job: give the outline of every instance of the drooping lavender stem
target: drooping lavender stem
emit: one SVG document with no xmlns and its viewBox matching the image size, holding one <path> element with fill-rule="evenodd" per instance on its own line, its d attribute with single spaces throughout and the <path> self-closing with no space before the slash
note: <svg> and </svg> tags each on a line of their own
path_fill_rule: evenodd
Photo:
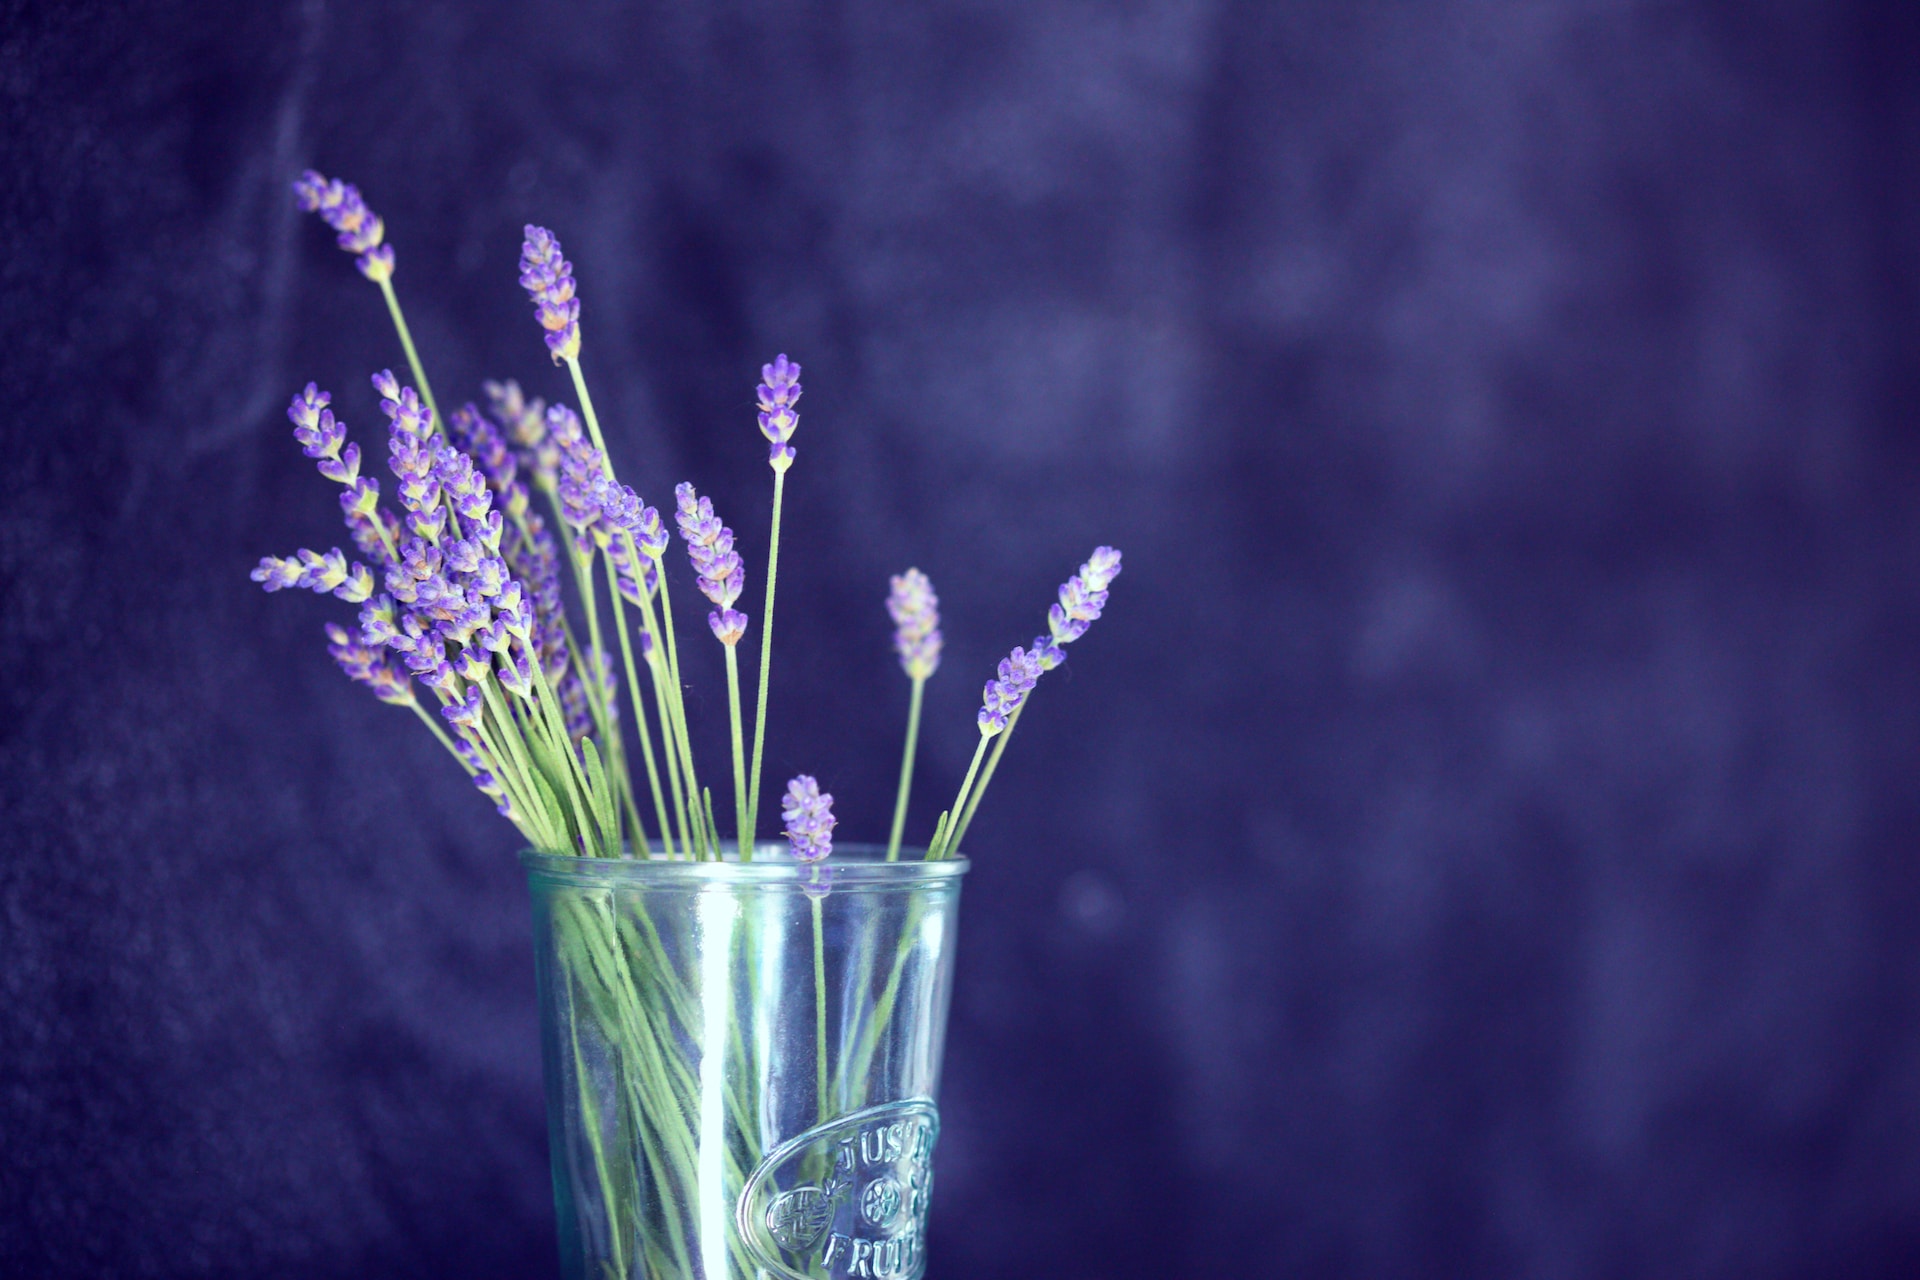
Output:
<svg viewBox="0 0 1920 1280">
<path fill-rule="evenodd" d="M 1121 572 L 1122 552 L 1104 544 L 1096 548 L 1087 561 L 1060 589 L 1058 602 L 1049 608 L 1049 635 L 1035 638 L 1031 652 L 1038 656 L 1042 670 L 1052 670 L 1065 661 L 1064 646 L 1080 638 L 1102 614 L 1112 580 Z M 1024 698 L 1008 719 L 1005 730 L 994 745 L 979 786 L 959 816 L 954 844 L 966 835 L 980 801 L 997 770 L 1026 702 Z"/>
<path fill-rule="evenodd" d="M 966 802 L 984 756 L 989 747 L 990 735 L 982 734 L 957 796 L 952 812 L 958 812 Z M 933 861 L 946 859 L 957 846 L 957 836 L 950 830 L 947 815 L 943 813 L 926 860 Z"/>
<path fill-rule="evenodd" d="M 1010 717 L 1016 714 L 1044 670 L 1039 652 L 1016 647 L 998 666 L 995 678 L 986 683 L 977 722 L 981 737 L 974 756 L 951 811 L 955 815 L 963 814 L 973 790 L 974 781 L 991 739 L 1007 729 Z M 928 860 L 948 857 L 958 846 L 960 821 L 956 815 L 950 828 L 929 852 Z"/>
</svg>

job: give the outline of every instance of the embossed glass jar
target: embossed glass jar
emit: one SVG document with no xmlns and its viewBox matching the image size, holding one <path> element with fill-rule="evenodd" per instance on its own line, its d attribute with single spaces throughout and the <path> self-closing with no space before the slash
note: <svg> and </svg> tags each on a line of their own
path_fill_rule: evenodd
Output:
<svg viewBox="0 0 1920 1280">
<path fill-rule="evenodd" d="M 735 1280 L 921 1276 L 938 1120 L 936 1102 L 950 988 L 962 858 L 927 864 L 914 850 L 889 863 L 878 846 L 842 846 L 817 868 L 794 862 L 782 846 L 768 844 L 750 861 L 603 860 L 524 853 L 533 901 L 552 1162 L 562 1267 L 566 1280 Z"/>
</svg>

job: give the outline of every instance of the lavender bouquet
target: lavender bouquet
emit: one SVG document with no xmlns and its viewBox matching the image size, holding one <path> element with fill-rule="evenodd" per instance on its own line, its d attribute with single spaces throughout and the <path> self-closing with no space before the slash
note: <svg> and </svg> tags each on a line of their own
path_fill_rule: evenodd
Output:
<svg viewBox="0 0 1920 1280">
<path fill-rule="evenodd" d="M 709 770 L 693 753 L 671 588 L 669 524 L 616 476 L 581 366 L 580 308 L 573 271 L 551 231 L 527 226 L 519 269 L 554 364 L 565 364 L 578 409 L 529 397 L 515 381 L 484 384 L 484 397 L 441 415 L 394 288 L 395 255 L 356 188 L 309 171 L 293 185 L 300 207 L 319 214 L 385 300 L 412 382 L 384 370 L 371 377 L 387 427 L 391 506 L 333 408 L 332 395 L 310 382 L 289 404 L 294 437 L 338 494 L 355 558 L 336 548 L 263 558 L 250 576 L 268 591 L 303 587 L 360 607 L 355 625 L 328 623 L 329 652 L 345 673 L 383 702 L 411 711 L 526 840 L 536 907 L 557 1199 L 568 1274 L 622 1277 L 919 1275 L 937 1122 L 936 1091 L 963 839 L 1037 682 L 1102 613 L 1121 555 L 1100 546 L 1061 588 L 1044 633 L 1008 654 L 984 688 L 971 764 L 923 850 L 902 850 L 926 682 L 942 661 L 938 596 L 917 568 L 893 577 L 886 605 L 911 696 L 892 824 L 886 845 L 834 848 L 833 798 L 802 773 L 780 797 L 786 848 L 756 843 L 784 488 L 795 454 L 801 367 L 782 354 L 761 369 L 757 419 L 772 473 L 772 514 L 749 736 L 738 652 L 754 627 L 742 610 L 747 565 L 710 499 L 678 483 L 672 515 L 726 669 L 733 840 L 723 840 Z"/>
</svg>

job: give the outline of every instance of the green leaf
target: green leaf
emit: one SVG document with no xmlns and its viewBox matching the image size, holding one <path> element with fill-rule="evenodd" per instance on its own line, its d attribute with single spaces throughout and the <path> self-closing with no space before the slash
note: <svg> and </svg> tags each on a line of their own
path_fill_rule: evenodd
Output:
<svg viewBox="0 0 1920 1280">
<path fill-rule="evenodd" d="M 605 857 L 617 857 L 621 855 L 618 819 L 613 800 L 613 793 L 597 747 L 591 737 L 582 740 L 582 751 L 588 779 L 589 800 L 601 830 L 601 846 Z"/>
<path fill-rule="evenodd" d="M 538 793 L 541 806 L 548 816 L 550 824 L 555 832 L 566 836 L 567 848 L 551 851 L 579 854 L 578 832 L 574 827 L 569 809 L 561 804 L 554 789 L 540 769 L 536 768 L 531 777 L 531 782 Z"/>
</svg>

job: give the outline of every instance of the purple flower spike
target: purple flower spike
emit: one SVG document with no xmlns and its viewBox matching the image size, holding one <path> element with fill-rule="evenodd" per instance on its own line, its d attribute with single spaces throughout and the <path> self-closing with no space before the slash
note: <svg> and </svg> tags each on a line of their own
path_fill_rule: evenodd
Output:
<svg viewBox="0 0 1920 1280">
<path fill-rule="evenodd" d="M 466 697 L 442 707 L 442 715 L 454 725 L 464 728 L 477 726 L 482 718 L 484 707 L 484 695 L 479 687 L 469 689 Z"/>
<path fill-rule="evenodd" d="M 518 524 L 524 524 L 529 513 L 529 495 L 525 484 L 519 478 L 519 460 L 494 423 L 482 415 L 473 404 L 469 403 L 451 413 L 447 424 L 449 437 L 458 448 L 470 456 L 491 487 L 506 515 Z"/>
<path fill-rule="evenodd" d="M 887 609 L 895 625 L 894 644 L 902 666 L 911 679 L 926 679 L 938 668 L 944 639 L 939 628 L 938 599 L 927 576 L 916 568 L 909 568 L 904 574 L 892 576 Z"/>
<path fill-rule="evenodd" d="M 977 717 L 982 736 L 992 736 L 1004 731 L 1010 718 L 1018 710 L 1044 670 L 1039 656 L 1017 646 L 999 665 L 996 678 L 987 682 L 983 692 L 983 706 Z"/>
<path fill-rule="evenodd" d="M 709 615 L 710 626 L 723 644 L 736 644 L 745 631 L 749 619 L 731 607 L 744 589 L 744 569 L 740 556 L 733 550 L 734 534 L 715 516 L 710 499 L 698 497 L 692 485 L 684 482 L 676 487 L 677 521 L 702 592 L 718 608 Z"/>
<path fill-rule="evenodd" d="M 792 844 L 792 853 L 797 860 L 810 863 L 818 862 L 830 856 L 833 829 L 837 822 L 832 813 L 833 796 L 820 792 L 816 778 L 802 773 L 791 780 L 782 801 L 782 812 L 786 834 Z"/>
<path fill-rule="evenodd" d="M 550 231 L 528 223 L 524 230 L 520 282 L 532 298 L 555 363 L 577 359 L 580 349 L 579 310 L 571 264 L 564 259 L 560 244 Z"/>
<path fill-rule="evenodd" d="M 358 478 L 361 455 L 357 446 L 346 442 L 345 426 L 337 421 L 327 407 L 331 395 L 310 382 L 302 392 L 293 397 L 288 410 L 288 418 L 295 424 L 293 434 L 308 458 L 314 459 L 321 475 L 344 485 L 352 485 Z"/>
<path fill-rule="evenodd" d="M 790 361 L 784 353 L 762 369 L 762 382 L 758 389 L 759 426 L 770 443 L 770 466 L 783 473 L 791 464 L 796 453 L 789 443 L 798 423 L 798 415 L 794 407 L 803 392 L 799 379 L 802 366 Z"/>
<path fill-rule="evenodd" d="M 265 556 L 250 574 L 251 580 L 261 584 L 266 592 L 271 593 L 301 585 L 301 579 L 304 571 L 298 559 L 294 557 L 284 558 Z"/>
<path fill-rule="evenodd" d="M 527 400 L 517 382 L 509 380 L 503 383 L 490 381 L 483 384 L 493 417 L 521 453 L 521 460 L 540 485 L 550 488 L 557 482 L 559 451 L 557 443 L 549 437 L 545 421 L 545 404 L 541 399 Z"/>
<path fill-rule="evenodd" d="M 1100 617 L 1108 597 L 1108 588 L 1121 569 L 1121 553 L 1113 547 L 1096 547 L 1086 564 L 1060 588 L 1058 603 L 1049 610 L 1049 630 L 1055 646 L 1069 644 L 1083 635 L 1094 621 Z"/>
<path fill-rule="evenodd" d="M 1053 670 L 1065 662 L 1066 656 L 1063 648 L 1049 635 L 1036 636 L 1029 650 L 1030 656 L 1037 661 L 1043 671 Z"/>
<path fill-rule="evenodd" d="M 350 565 L 337 547 L 323 554 L 302 547 L 291 558 L 263 557 L 249 576 L 270 593 L 291 587 L 306 588 L 322 594 L 331 593 L 350 603 L 361 603 L 372 595 L 375 583 L 369 570 L 357 562 Z"/>
<path fill-rule="evenodd" d="M 337 234 L 337 242 L 343 250 L 357 255 L 357 265 L 364 276 L 376 282 L 390 280 L 394 269 L 394 254 L 391 245 L 383 245 L 384 228 L 382 220 L 367 207 L 358 189 L 337 179 L 330 180 L 310 168 L 292 185 L 296 200 L 303 211 L 316 212 Z"/>
<path fill-rule="evenodd" d="M 330 622 L 326 628 L 329 639 L 329 652 L 348 677 L 357 683 L 366 684 L 380 701 L 393 705 L 413 705 L 415 700 L 410 679 L 392 666 L 377 648 L 355 640 L 345 628 Z"/>
</svg>

